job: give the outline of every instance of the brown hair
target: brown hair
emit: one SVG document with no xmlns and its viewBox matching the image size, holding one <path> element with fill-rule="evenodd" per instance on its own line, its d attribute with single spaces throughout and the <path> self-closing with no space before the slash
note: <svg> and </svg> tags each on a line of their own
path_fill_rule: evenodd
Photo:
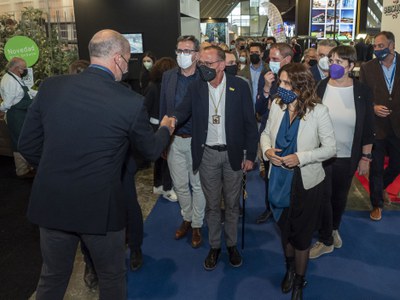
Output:
<svg viewBox="0 0 400 300">
<path fill-rule="evenodd" d="M 69 65 L 69 74 L 76 74 L 80 73 L 88 67 L 89 67 L 90 63 L 89 61 L 85 60 L 77 60 L 75 61 Z"/>
<path fill-rule="evenodd" d="M 309 70 L 304 64 L 298 63 L 291 63 L 283 66 L 279 71 L 278 76 L 279 77 L 281 73 L 285 71 L 288 75 L 292 89 L 298 95 L 297 99 L 296 112 L 298 117 L 301 118 L 307 113 L 307 110 L 313 110 L 316 104 L 321 102 L 316 94 L 315 89 L 315 82 L 313 76 Z M 284 104 L 284 103 L 279 99 L 278 103 L 282 109 Z"/>
<path fill-rule="evenodd" d="M 351 46 L 341 45 L 330 50 L 328 57 L 331 58 L 333 54 L 337 54 L 338 57 L 344 60 L 347 60 L 349 64 L 351 63 L 355 63 L 357 60 L 357 54 L 355 48 Z"/>
<path fill-rule="evenodd" d="M 212 46 L 208 46 L 203 49 L 203 51 L 208 50 L 209 50 L 213 49 L 217 51 L 217 55 L 220 60 L 225 61 L 225 54 L 224 50 L 219 47 L 220 46 L 210 45 Z"/>
<path fill-rule="evenodd" d="M 163 73 L 166 71 L 176 67 L 177 65 L 176 61 L 173 59 L 169 57 L 163 57 L 158 60 L 157 60 L 153 66 L 150 71 L 150 80 L 154 82 L 160 82 L 162 78 Z"/>
<path fill-rule="evenodd" d="M 271 45 L 271 49 L 275 48 L 278 49 L 283 58 L 287 58 L 285 57 L 290 56 L 293 58 L 294 54 L 292 47 L 289 44 L 285 43 L 276 43 Z"/>
</svg>

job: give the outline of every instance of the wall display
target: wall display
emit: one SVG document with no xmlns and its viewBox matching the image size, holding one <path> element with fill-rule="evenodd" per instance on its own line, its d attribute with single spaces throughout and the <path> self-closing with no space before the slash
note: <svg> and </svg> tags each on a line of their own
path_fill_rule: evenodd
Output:
<svg viewBox="0 0 400 300">
<path fill-rule="evenodd" d="M 142 54 L 143 52 L 143 43 L 142 34 L 140 33 L 124 33 L 123 36 L 129 41 L 131 49 L 131 54 Z"/>
<path fill-rule="evenodd" d="M 205 22 L 207 23 L 202 23 L 200 24 L 201 32 L 207 41 L 212 42 L 221 43 L 221 42 L 225 43 L 229 40 L 227 35 L 228 33 L 227 23 L 225 22 L 215 22 L 217 23 L 209 22 Z"/>
<path fill-rule="evenodd" d="M 381 26 L 381 30 L 390 31 L 394 34 L 396 38 L 400 38 L 400 5 L 398 0 L 383 0 L 383 10 Z"/>
<path fill-rule="evenodd" d="M 335 38 L 339 40 L 352 40 L 355 38 L 354 34 L 356 18 L 357 4 L 357 0 L 311 0 L 310 35 L 319 38 L 317 39 Z M 336 3 L 336 12 L 335 9 L 335 1 Z"/>
</svg>

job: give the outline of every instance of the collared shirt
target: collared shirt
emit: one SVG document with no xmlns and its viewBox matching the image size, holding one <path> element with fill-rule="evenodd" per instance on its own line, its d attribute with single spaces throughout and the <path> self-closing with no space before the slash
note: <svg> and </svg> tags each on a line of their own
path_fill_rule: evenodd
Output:
<svg viewBox="0 0 400 300">
<path fill-rule="evenodd" d="M 320 72 L 321 80 L 322 80 L 328 77 L 324 74 L 324 72 L 319 68 L 321 67 L 317 66 L 318 68 L 319 74 Z"/>
<path fill-rule="evenodd" d="M 13 105 L 17 104 L 24 96 L 25 93 L 21 86 L 26 86 L 22 80 L 19 76 L 15 75 L 13 76 L 7 73 L 6 72 L 1 81 L 0 86 L 0 93 L 3 101 L 0 105 L 0 110 L 5 112 L 10 109 Z M 36 95 L 37 91 L 29 89 L 28 95 L 32 98 Z"/>
<path fill-rule="evenodd" d="M 207 134 L 206 145 L 214 146 L 215 145 L 226 145 L 225 119 L 226 88 L 226 77 L 224 73 L 221 83 L 215 88 L 208 82 L 209 100 L 209 106 L 208 129 Z M 215 118 L 219 118 L 219 124 L 215 124 Z"/>
<path fill-rule="evenodd" d="M 252 86 L 253 96 L 252 94 L 253 101 L 253 105 L 255 105 L 257 97 L 258 85 L 259 78 L 261 73 L 263 69 L 263 64 L 262 62 L 258 68 L 256 68 L 252 65 L 254 64 L 250 64 L 250 70 L 251 76 Z"/>
<path fill-rule="evenodd" d="M 384 74 L 384 78 L 389 92 L 391 95 L 393 86 L 395 80 L 396 64 L 396 53 L 394 56 L 394 59 L 391 66 L 388 69 L 386 66 L 385 67 L 381 61 L 380 63 Z"/>
<path fill-rule="evenodd" d="M 176 85 L 175 94 L 175 108 L 179 106 L 179 105 L 183 100 L 186 94 L 189 84 L 194 81 L 198 78 L 198 73 L 197 69 L 194 74 L 189 76 L 185 76 L 181 73 L 181 69 L 179 68 L 178 67 L 177 87 Z M 181 127 L 177 128 L 176 132 L 174 133 L 179 134 L 184 134 L 191 135 L 191 118 Z"/>
</svg>

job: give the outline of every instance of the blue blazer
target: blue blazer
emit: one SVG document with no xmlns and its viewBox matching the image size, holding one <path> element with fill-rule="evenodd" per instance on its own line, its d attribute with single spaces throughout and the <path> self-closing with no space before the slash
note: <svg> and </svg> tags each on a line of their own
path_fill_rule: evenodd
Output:
<svg viewBox="0 0 400 300">
<path fill-rule="evenodd" d="M 255 160 L 258 142 L 258 133 L 256 121 L 254 117 L 254 110 L 249 87 L 247 83 L 242 79 L 225 73 L 226 80 L 225 125 L 227 148 L 230 164 L 233 170 L 237 171 L 241 169 L 241 163 L 243 159 L 243 150 L 247 149 L 247 159 L 253 161 Z M 209 95 L 207 82 L 200 79 L 192 83 L 189 87 L 184 100 L 177 108 L 173 115 L 176 117 L 179 123 L 183 122 L 190 117 L 192 117 L 192 142 L 191 146 L 193 163 L 193 170 L 197 171 L 200 165 L 202 158 L 207 136 L 209 115 Z"/>
<path fill-rule="evenodd" d="M 322 80 L 321 75 L 317 64 L 313 66 L 310 69 L 310 71 L 312 74 L 316 83 L 317 83 Z"/>
<path fill-rule="evenodd" d="M 144 98 L 115 81 L 111 75 L 100 69 L 90 67 L 78 75 L 55 76 L 45 80 L 40 87 L 39 91 L 28 111 L 19 141 L 19 150 L 29 163 L 37 167 L 37 173 L 32 188 L 27 216 L 31 222 L 43 227 L 60 230 L 92 234 L 103 234 L 108 231 L 122 230 L 126 225 L 126 204 L 128 195 L 122 185 L 123 166 L 127 159 L 130 146 L 134 145 L 147 159 L 156 160 L 169 141 L 169 131 L 162 127 L 155 135 L 148 121 L 148 116 L 143 103 Z M 127 165 L 127 172 L 134 174 L 135 166 L 131 160 Z"/>
</svg>

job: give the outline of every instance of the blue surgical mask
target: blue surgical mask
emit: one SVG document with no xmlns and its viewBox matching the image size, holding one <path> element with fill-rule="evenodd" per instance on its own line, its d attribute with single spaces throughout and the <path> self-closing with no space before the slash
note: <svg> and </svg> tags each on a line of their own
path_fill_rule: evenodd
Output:
<svg viewBox="0 0 400 300">
<path fill-rule="evenodd" d="M 283 103 L 287 105 L 293 102 L 297 98 L 297 94 L 294 92 L 290 90 L 285 89 L 281 87 L 278 87 L 277 92 Z"/>
<path fill-rule="evenodd" d="M 277 74 L 280 68 L 280 62 L 276 62 L 270 61 L 269 64 L 269 66 L 271 70 L 274 74 Z"/>
<path fill-rule="evenodd" d="M 345 68 L 343 66 L 336 64 L 331 64 L 329 68 L 330 77 L 333 79 L 338 79 L 342 78 L 345 73 Z"/>
<path fill-rule="evenodd" d="M 389 48 L 385 48 L 381 50 L 375 50 L 374 53 L 378 60 L 383 61 L 390 53 L 390 52 Z"/>
</svg>

